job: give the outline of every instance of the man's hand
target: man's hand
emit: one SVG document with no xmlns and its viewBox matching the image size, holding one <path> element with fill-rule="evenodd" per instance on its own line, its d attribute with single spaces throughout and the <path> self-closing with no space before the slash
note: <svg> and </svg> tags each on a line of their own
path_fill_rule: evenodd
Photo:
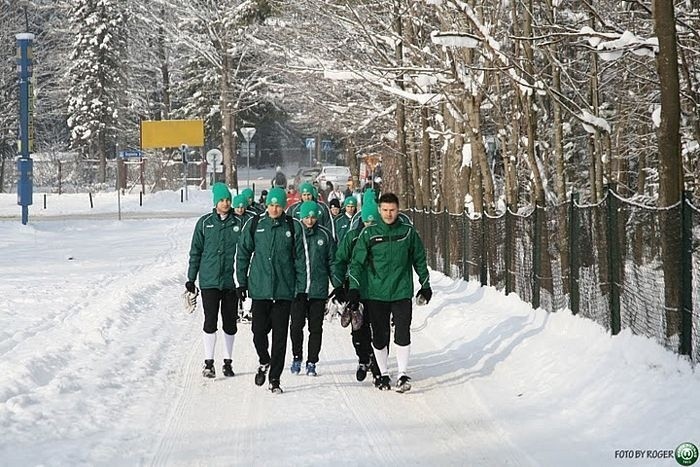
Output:
<svg viewBox="0 0 700 467">
<path fill-rule="evenodd" d="M 194 282 L 192 281 L 188 281 L 185 283 L 185 287 L 187 291 L 194 294 L 195 292 L 196 294 L 196 287 Z"/>
<path fill-rule="evenodd" d="M 300 305 L 305 305 L 308 301 L 308 294 L 306 293 L 301 292 L 296 294 L 295 301 Z"/>
<path fill-rule="evenodd" d="M 427 287 L 429 288 L 424 288 L 419 290 L 416 295 L 417 303 L 418 304 L 420 305 L 429 303 L 432 297 L 432 292 L 431 288 Z"/>
<path fill-rule="evenodd" d="M 247 297 L 247 287 L 243 286 L 241 286 L 236 288 L 236 292 L 237 296 L 240 301 L 245 301 Z"/>
<path fill-rule="evenodd" d="M 348 292 L 347 296 L 348 300 L 348 308 L 355 310 L 359 309 L 360 299 L 360 294 L 358 289 L 350 289 Z"/>
<path fill-rule="evenodd" d="M 341 286 L 340 286 L 333 289 L 329 296 L 329 299 L 335 298 L 339 303 L 347 302 L 348 300 L 347 293 L 345 287 Z"/>
</svg>

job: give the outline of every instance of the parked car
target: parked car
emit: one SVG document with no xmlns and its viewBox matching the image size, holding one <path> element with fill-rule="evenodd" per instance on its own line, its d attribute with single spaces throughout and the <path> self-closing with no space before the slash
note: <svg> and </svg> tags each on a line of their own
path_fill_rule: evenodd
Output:
<svg viewBox="0 0 700 467">
<path fill-rule="evenodd" d="M 312 167 L 310 168 L 300 168 L 296 174 L 292 182 L 297 189 L 301 183 L 307 182 L 314 183 L 316 178 L 321 171 L 321 167 Z"/>
<path fill-rule="evenodd" d="M 321 169 L 315 180 L 317 184 L 321 189 L 325 189 L 326 182 L 332 182 L 334 186 L 342 191 L 346 189 L 348 182 L 352 180 L 352 176 L 349 167 L 345 166 L 323 166 Z"/>
</svg>

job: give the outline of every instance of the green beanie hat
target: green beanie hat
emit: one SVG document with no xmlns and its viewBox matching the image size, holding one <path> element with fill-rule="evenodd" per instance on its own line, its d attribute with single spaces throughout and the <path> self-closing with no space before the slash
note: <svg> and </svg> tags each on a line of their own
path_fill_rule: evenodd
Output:
<svg viewBox="0 0 700 467">
<path fill-rule="evenodd" d="M 300 214 L 300 219 L 303 219 L 307 217 L 319 218 L 319 207 L 317 202 L 313 201 L 305 201 L 301 204 L 299 212 Z"/>
<path fill-rule="evenodd" d="M 233 199 L 232 207 L 235 208 L 247 208 L 248 204 L 247 199 L 243 194 L 236 195 Z"/>
<path fill-rule="evenodd" d="M 270 190 L 267 196 L 266 201 L 266 206 L 273 205 L 278 205 L 284 209 L 287 205 L 286 194 L 285 190 L 280 187 L 275 187 Z"/>
<path fill-rule="evenodd" d="M 363 222 L 378 222 L 380 218 L 378 206 L 372 197 L 372 200 L 367 200 L 362 204 L 361 211 L 361 217 Z"/>
<path fill-rule="evenodd" d="M 315 200 L 317 196 L 317 193 L 314 187 L 311 183 L 305 182 L 299 186 L 299 193 L 301 194 L 310 193 Z"/>
<path fill-rule="evenodd" d="M 245 188 L 240 194 L 244 196 L 248 202 L 252 201 L 254 198 L 254 193 L 252 189 L 250 188 Z"/>
<path fill-rule="evenodd" d="M 215 206 L 219 201 L 225 199 L 232 199 L 231 193 L 226 185 L 222 182 L 218 182 L 212 186 L 213 202 Z"/>
<path fill-rule="evenodd" d="M 343 203 L 343 207 L 349 206 L 349 205 L 357 207 L 357 200 L 354 196 L 350 196 L 346 198 L 345 199 Z"/>
</svg>

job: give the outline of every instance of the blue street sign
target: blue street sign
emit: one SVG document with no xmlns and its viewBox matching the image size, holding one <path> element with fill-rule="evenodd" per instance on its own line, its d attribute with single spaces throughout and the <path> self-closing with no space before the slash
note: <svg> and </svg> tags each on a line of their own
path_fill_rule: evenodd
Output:
<svg viewBox="0 0 700 467">
<path fill-rule="evenodd" d="M 322 151 L 327 152 L 332 150 L 332 142 L 329 140 L 322 140 Z"/>
<path fill-rule="evenodd" d="M 315 149 L 315 138 L 306 138 L 305 143 L 305 145 L 307 149 L 311 150 Z"/>
<path fill-rule="evenodd" d="M 131 150 L 121 150 L 119 154 L 121 158 L 138 158 L 142 157 L 142 152 L 139 150 L 129 149 Z"/>
</svg>

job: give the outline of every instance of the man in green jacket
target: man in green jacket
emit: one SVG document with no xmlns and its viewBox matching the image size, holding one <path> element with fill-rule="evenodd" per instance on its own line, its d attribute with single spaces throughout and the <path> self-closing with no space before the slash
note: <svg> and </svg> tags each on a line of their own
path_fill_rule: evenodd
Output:
<svg viewBox="0 0 700 467">
<path fill-rule="evenodd" d="M 231 193 L 224 183 L 216 183 L 212 188 L 214 207 L 212 212 L 203 216 L 197 221 L 192 238 L 189 258 L 188 279 L 184 287 L 193 294 L 196 289 L 194 281 L 199 277 L 199 285 L 201 290 L 204 315 L 203 335 L 205 354 L 205 365 L 202 376 L 215 378 L 214 360 L 218 315 L 221 314 L 225 343 L 225 355 L 223 369 L 224 376 L 235 376 L 232 367 L 232 353 L 235 335 L 237 331 L 237 309 L 238 303 L 233 280 L 234 258 L 237 241 L 246 218 L 235 214 L 231 209 Z"/>
<path fill-rule="evenodd" d="M 362 204 L 361 216 L 362 222 L 344 235 L 338 246 L 336 253 L 332 278 L 332 283 L 335 288 L 331 294 L 339 302 L 343 303 L 347 301 L 347 295 L 345 283 L 348 267 L 352 258 L 352 253 L 358 238 L 363 228 L 373 225 L 380 220 L 379 214 L 373 191 L 369 189 L 365 194 L 365 200 Z M 351 326 L 352 343 L 358 358 L 358 366 L 356 372 L 356 379 L 361 382 L 365 380 L 368 370 L 371 370 L 377 385 L 380 375 L 373 354 L 371 342 L 371 320 L 367 303 L 367 291 L 366 270 L 360 271 L 359 284 L 360 300 L 363 306 L 362 324 L 358 329 L 356 325 Z M 341 324 L 344 328 L 353 320 L 350 312 L 347 307 L 342 311 Z M 354 322 L 358 319 L 359 308 L 352 311 L 355 315 Z"/>
<path fill-rule="evenodd" d="M 349 272 L 348 306 L 352 309 L 358 309 L 360 300 L 361 273 L 366 269 L 367 279 L 367 301 L 373 334 L 372 341 L 376 361 L 382 375 L 377 388 L 384 390 L 391 389 L 388 373 L 388 347 L 390 336 L 390 325 L 392 317 L 395 327 L 394 342 L 396 346 L 398 373 L 397 392 L 404 392 L 410 389 L 410 378 L 407 373 L 411 339 L 410 330 L 412 315 L 413 276 L 412 269 L 418 274 L 420 289 L 415 297 L 420 301 L 427 303 L 432 297 L 424 247 L 419 235 L 413 226 L 402 222 L 397 222 L 399 215 L 399 201 L 394 193 L 385 193 L 379 199 L 379 212 L 381 219 L 376 225 L 364 228 L 357 240 L 352 256 Z"/>
<path fill-rule="evenodd" d="M 300 285 L 307 281 L 303 260 L 304 255 L 301 224 L 284 213 L 286 202 L 286 193 L 282 188 L 276 187 L 269 191 L 266 201 L 266 213 L 248 220 L 244 227 L 237 247 L 236 260 L 236 268 L 237 291 L 239 299 L 244 300 L 249 296 L 253 300 L 251 305 L 253 339 L 260 363 L 255 379 L 255 385 L 263 386 L 269 368 L 269 389 L 274 393 L 281 393 L 280 378 L 284 365 L 291 304 Z M 272 330 L 272 346 L 270 352 L 268 336 Z"/>
<path fill-rule="evenodd" d="M 334 224 L 333 226 L 332 218 L 328 206 L 318 200 L 318 194 L 315 187 L 311 183 L 305 182 L 299 186 L 299 191 L 301 200 L 288 207 L 286 213 L 294 218 L 299 219 L 299 210 L 303 202 L 308 201 L 313 201 L 317 203 L 319 215 L 317 221 L 321 225 L 332 231 L 335 239 Z"/>
<path fill-rule="evenodd" d="M 328 298 L 328 285 L 331 274 L 336 248 L 335 241 L 330 231 L 317 223 L 318 213 L 318 204 L 312 201 L 307 201 L 301 204 L 299 212 L 303 229 L 304 263 L 306 270 L 306 282 L 298 285 L 296 297 L 291 309 L 290 335 L 292 343 L 293 359 L 290 370 L 294 374 L 300 374 L 303 355 L 303 330 L 307 319 L 309 333 L 307 358 L 305 371 L 308 376 L 316 376 L 316 365 L 319 360 L 322 338 L 322 327 L 326 302 Z"/>
<path fill-rule="evenodd" d="M 334 219 L 335 229 L 335 233 L 339 245 L 344 236 L 349 232 L 352 219 L 357 212 L 357 199 L 353 196 L 348 196 L 343 203 L 343 212 Z"/>
</svg>

